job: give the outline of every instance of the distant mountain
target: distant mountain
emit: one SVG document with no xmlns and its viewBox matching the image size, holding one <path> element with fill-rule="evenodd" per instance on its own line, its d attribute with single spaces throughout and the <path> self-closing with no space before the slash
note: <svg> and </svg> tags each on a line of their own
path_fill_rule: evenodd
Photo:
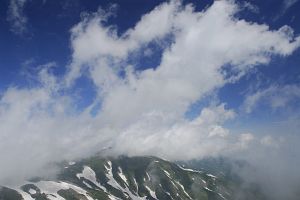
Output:
<svg viewBox="0 0 300 200">
<path fill-rule="evenodd" d="M 215 160 L 205 160 L 202 162 L 191 162 L 186 164 L 193 165 L 197 168 L 201 168 L 201 171 L 193 169 L 184 168 L 184 163 L 174 163 L 154 157 L 126 157 L 122 156 L 117 158 L 106 158 L 94 157 L 75 162 L 65 162 L 61 164 L 61 171 L 57 178 L 53 180 L 37 179 L 29 181 L 19 187 L 14 188 L 10 188 L 3 186 L 0 190 L 0 200 L 94 200 L 114 200 L 118 199 L 139 200 L 190 200 L 188 199 L 203 200 L 246 199 L 264 199 L 258 190 L 246 190 L 247 197 L 242 196 L 238 197 L 238 193 L 242 190 L 239 186 L 239 180 L 226 175 L 222 170 L 222 166 Z M 215 175 L 209 174 L 209 168 L 213 169 Z M 204 165 L 206 169 L 202 169 Z"/>
</svg>

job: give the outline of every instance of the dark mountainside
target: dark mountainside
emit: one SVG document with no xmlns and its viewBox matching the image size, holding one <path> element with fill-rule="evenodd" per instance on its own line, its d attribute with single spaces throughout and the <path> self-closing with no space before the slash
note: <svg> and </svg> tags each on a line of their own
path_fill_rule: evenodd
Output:
<svg viewBox="0 0 300 200">
<path fill-rule="evenodd" d="M 36 178 L 29 181 L 18 187 L 12 188 L 6 187 L 2 187 L 0 191 L 0 200 L 50 200 L 54 199 L 63 200 L 101 200 L 130 199 L 135 200 L 139 199 L 152 200 L 156 199 L 163 200 L 180 200 L 184 199 L 206 200 L 239 199 L 252 200 L 266 199 L 256 185 L 251 185 L 244 188 L 243 181 L 239 177 L 231 172 L 232 166 L 231 162 L 223 158 L 217 159 L 206 159 L 199 161 L 182 162 L 174 163 L 154 157 L 130 157 L 123 156 L 116 158 L 109 158 L 93 157 L 75 162 L 65 162 L 60 164 L 61 171 L 56 179 L 50 180 L 40 178 Z M 185 168 L 192 165 L 193 169 Z M 243 165 L 243 163 L 238 164 Z"/>
</svg>

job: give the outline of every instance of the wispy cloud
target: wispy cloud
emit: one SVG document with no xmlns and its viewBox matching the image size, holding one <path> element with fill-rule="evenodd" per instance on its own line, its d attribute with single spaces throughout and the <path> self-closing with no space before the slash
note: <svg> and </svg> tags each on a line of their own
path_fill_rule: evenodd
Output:
<svg viewBox="0 0 300 200">
<path fill-rule="evenodd" d="M 294 4 L 298 2 L 298 0 L 284 0 L 283 3 L 283 8 L 284 12 L 287 12 L 285 11 L 294 5 Z"/>
<path fill-rule="evenodd" d="M 275 16 L 274 20 L 276 20 L 283 16 L 287 11 L 287 10 L 296 4 L 299 0 L 283 0 L 281 8 L 281 10 L 280 10 L 278 15 L 276 16 Z"/>
<path fill-rule="evenodd" d="M 7 13 L 7 19 L 11 26 L 11 31 L 15 34 L 20 36 L 27 32 L 27 22 L 28 20 L 25 14 L 24 13 L 24 7 L 27 2 L 27 0 L 10 0 Z"/>
<path fill-rule="evenodd" d="M 275 85 L 273 85 L 269 87 L 264 89 L 261 89 L 251 94 L 247 95 L 243 105 L 244 110 L 248 113 L 251 113 L 257 106 L 261 104 L 270 106 L 273 110 L 280 108 L 284 108 L 290 103 L 296 100 L 297 102 L 300 98 L 300 86 L 298 85 L 285 85 L 281 86 Z"/>
<path fill-rule="evenodd" d="M 254 4 L 251 3 L 247 1 L 243 1 L 241 4 L 241 6 L 250 11 L 257 14 L 260 12 L 259 7 Z"/>
</svg>

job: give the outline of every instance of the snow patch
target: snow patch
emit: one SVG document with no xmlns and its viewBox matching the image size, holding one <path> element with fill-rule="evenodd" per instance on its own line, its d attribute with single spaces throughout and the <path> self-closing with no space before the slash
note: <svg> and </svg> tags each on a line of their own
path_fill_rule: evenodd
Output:
<svg viewBox="0 0 300 200">
<path fill-rule="evenodd" d="M 167 176 L 171 179 L 170 173 L 168 171 L 164 170 L 163 170 Z"/>
<path fill-rule="evenodd" d="M 206 187 L 203 188 L 211 192 L 212 192 L 214 191 Z"/>
<path fill-rule="evenodd" d="M 35 190 L 31 188 L 30 188 L 28 192 L 31 194 L 36 194 L 37 193 L 36 190 Z"/>
<path fill-rule="evenodd" d="M 169 192 L 165 192 L 172 200 L 173 198 Z"/>
<path fill-rule="evenodd" d="M 83 181 L 83 185 L 84 183 L 88 188 L 93 189 L 92 186 L 85 181 Z"/>
<path fill-rule="evenodd" d="M 23 200 L 34 200 L 29 194 L 20 189 L 14 189 L 22 196 Z"/>
<path fill-rule="evenodd" d="M 110 194 L 108 196 L 110 200 L 121 200 L 121 199 L 114 196 Z"/>
<path fill-rule="evenodd" d="M 134 194 L 130 191 L 128 187 L 123 188 L 118 182 L 114 179 L 112 171 L 112 162 L 108 160 L 107 165 L 104 165 L 107 171 L 106 177 L 108 178 L 108 182 L 107 183 L 118 190 L 122 191 L 126 196 L 126 194 L 133 200 L 146 200 L 146 197 L 141 197 Z"/>
<path fill-rule="evenodd" d="M 217 177 L 211 174 L 208 174 L 206 175 L 212 178 L 217 178 Z"/>
<path fill-rule="evenodd" d="M 133 178 L 134 183 L 136 188 L 136 193 L 138 193 L 139 188 L 137 182 L 135 178 Z"/>
<path fill-rule="evenodd" d="M 149 192 L 151 196 L 155 199 L 157 199 L 155 191 L 151 190 L 151 188 L 145 185 L 145 187 Z"/>
<path fill-rule="evenodd" d="M 147 171 L 146 174 L 149 182 L 151 179 L 151 178 L 148 173 Z"/>
<path fill-rule="evenodd" d="M 125 175 L 124 175 L 121 167 L 118 167 L 119 172 L 118 173 L 119 177 L 128 185 L 127 179 Z"/>
<path fill-rule="evenodd" d="M 84 168 L 82 172 L 83 173 L 80 173 L 76 174 L 76 175 L 78 179 L 83 178 L 90 181 L 99 188 L 103 190 L 105 192 L 106 192 L 106 188 L 104 187 L 97 181 L 96 174 L 94 171 L 94 170 L 87 166 L 84 166 Z M 83 182 L 86 186 L 90 188 L 91 186 L 85 182 Z"/>
<path fill-rule="evenodd" d="M 64 198 L 60 196 L 57 192 L 60 190 L 65 190 L 72 189 L 78 193 L 85 196 L 88 200 L 92 200 L 94 199 L 90 197 L 85 190 L 77 186 L 64 182 L 45 181 L 41 181 L 34 184 L 40 189 L 41 193 L 45 193 L 49 199 L 54 200 L 65 200 Z"/>
<path fill-rule="evenodd" d="M 182 189 L 186 196 L 190 199 L 192 199 L 186 191 L 183 185 L 177 181 L 176 182 Z"/>
<path fill-rule="evenodd" d="M 226 200 L 226 198 L 220 193 L 217 194 L 221 197 L 221 198 Z"/>
<path fill-rule="evenodd" d="M 68 164 L 71 166 L 76 164 L 76 162 L 72 161 L 71 160 Z"/>
<path fill-rule="evenodd" d="M 179 165 L 177 165 L 179 168 L 185 171 L 197 173 L 204 173 L 202 171 L 190 169 L 189 168 L 185 168 Z"/>
</svg>

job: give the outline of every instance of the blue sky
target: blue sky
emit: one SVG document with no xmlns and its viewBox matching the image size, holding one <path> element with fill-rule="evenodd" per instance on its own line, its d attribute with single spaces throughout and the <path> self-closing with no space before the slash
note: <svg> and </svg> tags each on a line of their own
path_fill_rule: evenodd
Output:
<svg viewBox="0 0 300 200">
<path fill-rule="evenodd" d="M 300 85 L 300 2 L 296 0 L 202 1 L 142 1 L 138 0 L 120 1 L 69 0 L 63 1 L 37 0 L 6 0 L 0 2 L 0 117 L 1 136 L 6 137 L 4 148 L 9 148 L 16 139 L 25 146 L 14 151 L 17 156 L 24 152 L 33 156 L 42 149 L 48 152 L 46 158 L 54 161 L 71 157 L 81 157 L 95 153 L 97 146 L 112 146 L 112 153 L 134 155 L 151 154 L 174 159 L 188 158 L 192 159 L 240 150 L 252 145 L 257 145 L 277 147 L 290 135 L 297 136 L 300 124 L 299 107 Z M 182 152 L 171 152 L 164 147 L 168 146 L 187 148 L 188 157 Z M 65 141 L 53 147 L 44 139 Z M 67 153 L 55 158 L 60 150 Z M 48 162 L 41 158 L 39 167 Z M 81 146 L 76 151 L 70 147 Z M 6 157 L 8 164 L 13 162 Z M 132 144 L 133 139 L 140 142 Z"/>
<path fill-rule="evenodd" d="M 21 35 L 15 34 L 11 31 L 11 24 L 7 19 L 9 0 L 1 1 L 1 8 L 0 12 L 1 20 L 1 51 L 1 89 L 5 88 L 13 82 L 18 82 L 19 77 L 17 75 L 20 71 L 21 66 L 28 61 L 34 61 L 36 65 L 54 61 L 61 66 L 59 72 L 62 73 L 66 70 L 62 69 L 70 60 L 70 56 L 71 52 L 70 47 L 69 32 L 70 28 L 80 21 L 80 14 L 83 12 L 95 12 L 99 6 L 105 7 L 112 3 L 116 3 L 119 7 L 116 17 L 110 19 L 108 23 L 114 24 L 118 26 L 118 31 L 121 33 L 135 24 L 140 19 L 141 15 L 149 11 L 163 1 L 148 1 L 144 2 L 136 1 L 129 1 L 128 3 L 123 1 L 82 1 L 78 0 L 72 1 L 32 1 L 24 5 L 24 16 L 29 20 L 26 24 L 26 32 Z M 259 13 L 248 12 L 250 10 L 240 13 L 240 16 L 255 22 L 268 24 L 270 27 L 275 29 L 287 24 L 293 28 L 295 33 L 299 33 L 300 29 L 299 20 L 299 3 L 296 2 L 283 13 L 284 5 L 284 0 L 268 0 L 264 1 L 248 1 L 259 8 Z M 297 81 L 297 77 L 289 77 L 298 73 L 296 65 L 299 63 L 299 52 L 296 52 L 287 59 L 279 60 L 272 64 L 276 66 L 276 71 L 265 69 L 262 73 L 267 74 L 267 76 L 276 80 L 283 71 L 288 77 L 286 79 L 292 82 Z M 192 2 L 199 11 L 213 2 L 212 1 L 184 1 L 184 3 Z M 284 66 L 293 66 L 286 68 Z"/>
<path fill-rule="evenodd" d="M 118 10 L 116 16 L 108 20 L 107 24 L 113 24 L 117 26 L 119 34 L 121 34 L 136 23 L 142 15 L 151 10 L 163 1 L 148 1 L 144 2 L 136 1 L 130 1 L 125 3 L 124 1 L 82 1 L 78 0 L 74 1 L 37 1 L 27 2 L 22 10 L 23 14 L 27 19 L 26 28 L 26 32 L 19 34 L 12 31 L 12 22 L 7 20 L 9 1 L 2 1 L 0 8 L 1 23 L 0 70 L 0 87 L 2 92 L 11 85 L 22 86 L 27 86 L 27 77 L 23 76 L 22 71 L 27 68 L 34 68 L 40 65 L 50 62 L 56 62 L 58 66 L 56 73 L 60 75 L 66 72 L 66 65 L 71 61 L 70 36 L 70 28 L 80 21 L 80 14 L 84 12 L 95 12 L 99 6 L 104 8 L 114 3 L 118 5 Z M 296 50 L 291 56 L 284 58 L 275 58 L 271 62 L 272 67 L 263 67 L 258 69 L 253 73 L 243 78 L 237 83 L 228 85 L 221 89 L 218 94 L 221 100 L 226 102 L 229 107 L 238 108 L 241 104 L 245 93 L 256 81 L 258 74 L 262 80 L 261 87 L 266 87 L 270 84 L 274 83 L 285 84 L 298 84 L 300 71 L 299 66 L 299 50 Z M 239 17 L 259 23 L 265 23 L 269 25 L 271 29 L 275 29 L 287 24 L 292 27 L 296 33 L 300 33 L 299 12 L 298 12 L 300 4 L 296 2 L 286 9 L 283 0 L 272 1 L 268 0 L 266 1 L 248 1 L 252 4 L 257 7 L 258 11 L 252 11 L 247 9 L 238 14 Z M 158 48 L 157 55 L 148 59 L 141 59 L 137 60 L 138 68 L 153 67 L 159 63 L 161 51 Z M 197 10 L 201 10 L 206 7 L 212 4 L 212 1 L 184 1 L 183 3 L 193 3 Z M 85 95 L 93 97 L 88 86 L 85 89 Z M 147 63 L 147 65 L 141 65 L 141 63 Z M 241 0 L 241 4 L 246 3 Z"/>
</svg>

